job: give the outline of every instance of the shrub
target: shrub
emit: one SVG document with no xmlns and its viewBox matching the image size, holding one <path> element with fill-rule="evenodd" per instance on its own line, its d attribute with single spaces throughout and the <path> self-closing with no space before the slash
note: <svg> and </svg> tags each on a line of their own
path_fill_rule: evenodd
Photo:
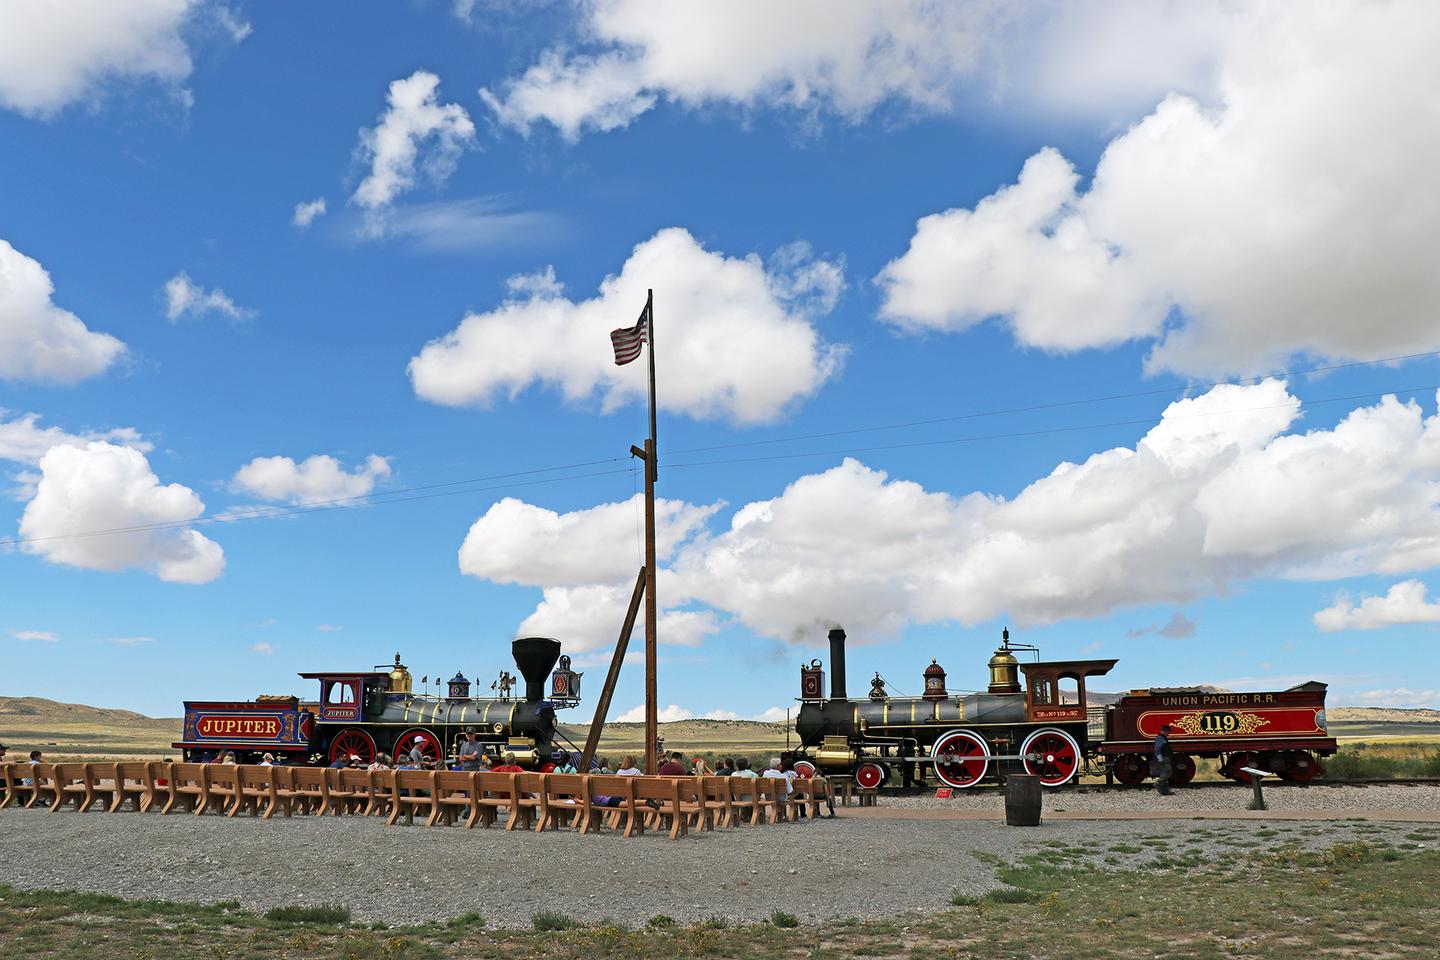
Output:
<svg viewBox="0 0 1440 960">
<path fill-rule="evenodd" d="M 323 905 L 314 907 L 298 906 L 288 906 L 273 908 L 265 914 L 266 919 L 277 922 L 295 924 L 334 925 L 348 923 L 351 919 L 351 912 L 349 908 L 333 905 Z"/>
<path fill-rule="evenodd" d="M 950 896 L 949 901 L 952 906 L 971 906 L 979 903 L 980 898 L 972 895 L 962 894 L 957 887 Z"/>
<path fill-rule="evenodd" d="M 1035 892 L 1021 888 L 1003 887 L 991 891 L 986 894 L 984 899 L 993 903 L 1012 904 L 1020 904 L 1032 902 L 1039 897 Z"/>
<path fill-rule="evenodd" d="M 670 916 L 661 914 L 653 916 L 646 922 L 646 926 L 654 929 L 674 927 L 676 921 Z"/>
<path fill-rule="evenodd" d="M 794 915 L 777 910 L 771 914 L 770 921 L 774 926 L 782 928 L 792 928 L 800 926 L 800 919 Z"/>
<path fill-rule="evenodd" d="M 577 921 L 566 915 L 557 911 L 543 910 L 532 914 L 532 927 L 539 932 L 549 932 L 566 930 L 577 926 Z"/>
</svg>

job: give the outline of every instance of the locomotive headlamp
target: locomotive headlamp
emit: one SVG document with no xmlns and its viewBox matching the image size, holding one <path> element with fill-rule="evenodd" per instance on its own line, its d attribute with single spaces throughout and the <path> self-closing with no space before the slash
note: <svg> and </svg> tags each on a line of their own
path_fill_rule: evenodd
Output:
<svg viewBox="0 0 1440 960">
<path fill-rule="evenodd" d="M 462 700 L 469 699 L 470 695 L 470 681 L 464 677 L 462 673 L 458 672 L 448 683 L 448 699 L 455 700 Z"/>
</svg>

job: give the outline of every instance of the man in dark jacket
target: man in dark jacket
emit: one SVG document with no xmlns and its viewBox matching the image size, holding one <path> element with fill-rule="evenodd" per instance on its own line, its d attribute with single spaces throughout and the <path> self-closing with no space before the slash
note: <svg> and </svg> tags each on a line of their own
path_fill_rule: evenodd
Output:
<svg viewBox="0 0 1440 960">
<path fill-rule="evenodd" d="M 1167 724 L 1162 726 L 1155 739 L 1154 746 L 1154 760 L 1157 792 L 1163 795 L 1171 795 L 1170 782 L 1173 771 L 1173 751 L 1168 737 L 1173 727 Z"/>
</svg>

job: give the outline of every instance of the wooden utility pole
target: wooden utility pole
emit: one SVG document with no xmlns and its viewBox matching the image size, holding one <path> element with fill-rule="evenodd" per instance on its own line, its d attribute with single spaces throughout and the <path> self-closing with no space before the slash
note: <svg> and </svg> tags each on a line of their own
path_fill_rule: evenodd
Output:
<svg viewBox="0 0 1440 960">
<path fill-rule="evenodd" d="M 647 291 L 646 315 L 648 320 L 646 331 L 649 349 L 649 392 L 650 436 L 645 445 L 646 482 L 645 487 L 645 623 L 646 631 L 645 654 L 646 671 L 645 686 L 645 726 L 646 774 L 655 775 L 658 769 L 657 628 L 655 496 L 655 484 L 658 478 L 658 468 L 656 402 L 655 321 L 653 306 L 653 288 Z"/>
</svg>

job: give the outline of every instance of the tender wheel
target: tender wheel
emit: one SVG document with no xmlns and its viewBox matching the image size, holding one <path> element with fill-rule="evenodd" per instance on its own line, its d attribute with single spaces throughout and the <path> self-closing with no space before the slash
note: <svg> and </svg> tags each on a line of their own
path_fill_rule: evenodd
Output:
<svg viewBox="0 0 1440 960">
<path fill-rule="evenodd" d="M 1177 754 L 1172 757 L 1172 772 L 1170 781 L 1172 786 L 1184 786 L 1193 780 L 1196 772 L 1196 763 L 1191 756 L 1183 754 Z"/>
<path fill-rule="evenodd" d="M 876 789 L 887 779 L 886 769 L 881 765 L 870 761 L 859 765 L 855 772 L 855 781 L 861 787 L 867 789 Z"/>
<path fill-rule="evenodd" d="M 1127 786 L 1138 786 L 1144 783 L 1149 775 L 1149 766 L 1148 759 L 1143 755 L 1135 754 L 1117 756 L 1113 765 L 1113 773 L 1116 780 Z"/>
<path fill-rule="evenodd" d="M 811 779 L 817 774 L 817 767 L 811 761 L 805 760 L 798 760 L 793 765 L 794 770 L 800 778 L 807 779 Z"/>
<path fill-rule="evenodd" d="M 1046 787 L 1055 787 L 1065 784 L 1075 777 L 1083 760 L 1082 750 L 1071 735 L 1057 728 L 1043 728 L 1033 732 L 1024 740 L 1020 751 L 1026 773 L 1039 777 L 1041 784 Z"/>
<path fill-rule="evenodd" d="M 1299 750 L 1289 752 L 1283 775 L 1284 779 L 1295 782 L 1309 782 L 1321 773 L 1319 763 L 1309 751 Z"/>
<path fill-rule="evenodd" d="M 411 728 L 403 733 L 396 742 L 393 754 L 394 761 L 397 766 L 407 761 L 411 750 L 417 745 L 420 747 L 424 760 L 431 763 L 438 763 L 442 756 L 442 747 L 437 737 L 429 730 L 421 728 Z"/>
<path fill-rule="evenodd" d="M 937 779 L 948 786 L 960 789 L 972 787 L 982 781 L 987 773 L 991 754 L 988 744 L 979 734 L 968 730 L 951 730 L 941 735 L 935 742 L 932 752 L 934 768 Z"/>
<path fill-rule="evenodd" d="M 1250 784 L 1254 778 L 1249 774 L 1244 772 L 1243 767 L 1257 767 L 1258 757 L 1254 752 L 1242 752 L 1231 755 L 1223 771 L 1226 777 L 1242 784 Z"/>
<path fill-rule="evenodd" d="M 375 742 L 369 733 L 360 728 L 345 728 L 340 731 L 331 742 L 329 753 L 329 762 L 333 763 L 341 759 L 347 759 L 351 756 L 357 756 L 367 765 L 374 761 L 377 752 Z"/>
</svg>

